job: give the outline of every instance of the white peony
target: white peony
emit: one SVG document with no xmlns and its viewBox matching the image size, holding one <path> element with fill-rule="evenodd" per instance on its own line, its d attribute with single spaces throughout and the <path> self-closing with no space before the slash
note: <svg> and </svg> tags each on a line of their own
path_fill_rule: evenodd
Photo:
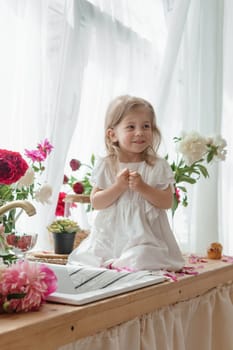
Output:
<svg viewBox="0 0 233 350">
<path fill-rule="evenodd" d="M 203 158 L 207 151 L 207 139 L 201 136 L 199 133 L 195 132 L 191 132 L 191 133 L 184 135 L 184 136 L 177 146 L 177 151 L 181 153 L 182 154 L 186 164 L 191 165 L 197 161 L 198 161 Z"/>
<path fill-rule="evenodd" d="M 51 204 L 51 201 L 49 199 L 52 195 L 52 187 L 48 184 L 43 184 L 39 190 L 35 192 L 35 197 L 36 201 L 37 201 L 43 204 L 48 203 L 46 204 Z"/>
<path fill-rule="evenodd" d="M 227 150 L 225 148 L 227 145 L 227 143 L 225 139 L 224 139 L 219 135 L 216 136 L 207 140 L 209 141 L 208 144 L 209 144 L 215 147 L 216 147 L 216 153 L 218 153 L 214 156 L 218 159 L 216 160 L 225 160 L 226 158 Z"/>
<path fill-rule="evenodd" d="M 35 177 L 35 173 L 33 169 L 34 168 L 29 167 L 24 175 L 25 176 L 22 176 L 19 180 L 17 184 L 17 188 L 21 189 L 22 187 L 27 186 L 25 187 L 32 185 L 34 182 Z"/>
</svg>

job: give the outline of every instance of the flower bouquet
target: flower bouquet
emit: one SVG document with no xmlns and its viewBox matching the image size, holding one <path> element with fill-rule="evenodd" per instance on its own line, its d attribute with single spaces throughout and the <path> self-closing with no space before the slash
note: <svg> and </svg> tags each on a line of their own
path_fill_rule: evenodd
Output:
<svg viewBox="0 0 233 350">
<path fill-rule="evenodd" d="M 170 165 L 174 174 L 175 182 L 175 190 L 172 211 L 173 216 L 180 203 L 186 208 L 188 204 L 187 188 L 185 187 L 185 183 L 194 184 L 203 176 L 205 178 L 209 177 L 207 166 L 214 161 L 225 160 L 227 151 L 225 150 L 227 143 L 221 136 L 211 137 L 205 137 L 196 132 L 190 132 L 192 133 L 185 134 L 181 137 L 175 137 L 174 140 L 177 146 L 177 157 L 176 161 L 172 161 Z M 168 161 L 168 154 L 166 157 Z"/>
<path fill-rule="evenodd" d="M 15 152 L 3 149 L 0 149 L 0 206 L 2 206 L 9 202 L 17 200 L 35 200 L 42 203 L 50 203 L 49 199 L 52 194 L 52 187 L 45 183 L 42 185 L 40 181 L 36 179 L 36 175 L 42 176 L 42 174 L 45 169 L 44 163 L 46 159 L 51 152 L 53 147 L 46 138 L 43 142 L 38 144 L 36 150 L 29 150 L 25 149 L 25 155 L 28 159 L 28 163 L 19 152 Z M 3 214 L 0 218 L 0 222 L 2 222 L 5 228 L 5 233 L 12 233 L 15 229 L 15 223 L 22 211 L 18 214 L 14 208 Z"/>
<path fill-rule="evenodd" d="M 35 264 L 26 260 L 24 261 L 19 261 L 7 267 L 0 265 L 0 313 L 6 312 L 7 313 L 13 313 L 33 311 L 37 311 L 46 300 L 47 296 L 54 292 L 57 288 L 57 277 L 51 269 L 44 264 Z"/>
<path fill-rule="evenodd" d="M 70 160 L 69 165 L 71 171 L 71 175 L 64 174 L 63 181 L 63 186 L 66 191 L 62 191 L 59 193 L 57 205 L 55 215 L 59 217 L 59 216 L 63 217 L 67 214 L 65 211 L 65 199 L 67 195 L 71 193 L 75 194 L 84 195 L 90 195 L 92 188 L 90 181 L 92 171 L 94 166 L 95 161 L 95 157 L 92 153 L 90 164 L 92 165 L 81 163 L 78 159 L 74 158 Z M 87 168 L 88 170 L 83 176 L 78 174 L 83 167 Z M 72 203 L 71 207 L 76 207 L 78 204 Z M 90 204 L 86 210 L 90 211 Z"/>
</svg>

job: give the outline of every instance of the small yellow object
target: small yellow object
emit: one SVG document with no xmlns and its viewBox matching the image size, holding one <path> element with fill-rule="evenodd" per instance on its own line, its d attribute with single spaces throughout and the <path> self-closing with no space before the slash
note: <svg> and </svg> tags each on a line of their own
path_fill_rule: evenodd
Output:
<svg viewBox="0 0 233 350">
<path fill-rule="evenodd" d="M 223 248 L 221 244 L 217 242 L 213 242 L 208 248 L 207 251 L 207 255 L 208 259 L 221 259 L 222 255 L 222 252 Z"/>
</svg>

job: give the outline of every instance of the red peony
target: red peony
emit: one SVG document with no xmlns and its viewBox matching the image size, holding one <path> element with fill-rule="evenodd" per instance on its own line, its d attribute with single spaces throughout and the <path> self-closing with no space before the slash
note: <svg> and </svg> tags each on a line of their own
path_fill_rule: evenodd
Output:
<svg viewBox="0 0 233 350">
<path fill-rule="evenodd" d="M 84 191 L 84 187 L 82 183 L 81 182 L 77 182 L 73 184 L 73 191 L 77 194 L 82 194 Z"/>
<path fill-rule="evenodd" d="M 16 152 L 0 149 L 0 184 L 10 185 L 13 183 L 17 182 L 25 173 L 28 168 L 28 163 L 24 160 L 19 152 Z"/>
</svg>

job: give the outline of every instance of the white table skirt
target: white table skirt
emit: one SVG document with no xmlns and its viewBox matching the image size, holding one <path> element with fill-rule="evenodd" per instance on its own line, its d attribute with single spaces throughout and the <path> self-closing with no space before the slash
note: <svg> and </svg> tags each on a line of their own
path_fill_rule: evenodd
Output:
<svg viewBox="0 0 233 350">
<path fill-rule="evenodd" d="M 138 350 L 221 350 L 219 349 L 229 350 L 233 349 L 233 283 L 215 288 L 204 295 L 182 302 L 172 305 L 167 306 L 145 315 L 91 336 L 79 340 L 61 347 L 58 350 L 127 350 L 131 349 Z"/>
</svg>

